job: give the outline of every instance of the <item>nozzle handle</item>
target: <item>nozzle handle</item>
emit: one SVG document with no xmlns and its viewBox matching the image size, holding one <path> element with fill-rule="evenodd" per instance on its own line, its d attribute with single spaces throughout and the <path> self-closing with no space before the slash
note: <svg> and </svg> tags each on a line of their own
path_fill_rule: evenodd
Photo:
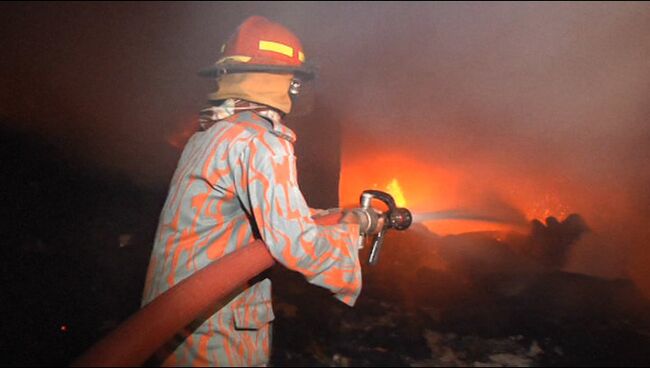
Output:
<svg viewBox="0 0 650 368">
<path fill-rule="evenodd" d="M 412 220 L 412 216 L 409 210 L 405 208 L 398 208 L 392 196 L 388 193 L 376 190 L 364 190 L 360 198 L 360 204 L 363 209 L 370 210 L 372 200 L 375 199 L 382 201 L 388 207 L 388 211 L 380 215 L 385 219 L 383 227 L 380 231 L 374 238 L 373 243 L 368 261 L 369 265 L 376 265 L 379 259 L 379 255 L 384 241 L 385 235 L 387 229 L 406 230 L 411 224 Z M 367 234 L 360 234 L 359 245 L 363 244 Z"/>
<path fill-rule="evenodd" d="M 360 199 L 360 204 L 361 208 L 365 210 L 369 210 L 370 209 L 373 196 L 371 194 L 367 193 L 363 193 Z M 366 234 L 365 233 L 361 233 L 358 241 L 357 248 L 358 249 L 363 249 L 365 242 L 366 238 Z"/>
<path fill-rule="evenodd" d="M 373 243 L 373 244 L 369 258 L 368 263 L 373 266 L 377 264 L 379 259 L 379 256 L 385 237 L 386 228 L 383 228 L 375 237 Z"/>
</svg>

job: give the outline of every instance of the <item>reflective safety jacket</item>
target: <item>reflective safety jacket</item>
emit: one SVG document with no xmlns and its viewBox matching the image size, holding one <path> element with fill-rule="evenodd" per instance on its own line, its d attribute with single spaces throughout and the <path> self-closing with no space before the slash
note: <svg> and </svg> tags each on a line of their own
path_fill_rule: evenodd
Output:
<svg viewBox="0 0 650 368">
<path fill-rule="evenodd" d="M 162 211 L 149 266 L 143 298 L 143 305 L 203 267 L 259 238 L 263 239 L 273 257 L 281 264 L 304 275 L 310 283 L 327 288 L 340 300 L 352 306 L 361 290 L 361 276 L 357 245 L 359 225 L 345 224 L 318 227 L 312 219 L 310 211 L 298 187 L 293 146 L 295 134 L 280 121 L 280 116 L 273 110 L 244 101 L 228 100 L 223 105 L 205 110 L 201 130 L 192 136 L 185 147 L 173 177 L 167 199 Z M 226 305 L 215 306 L 214 310 L 178 334 L 158 355 L 162 365 L 201 366 L 253 366 L 267 363 L 270 355 L 270 323 L 274 318 L 271 302 L 271 281 L 266 279 L 248 287 Z"/>
</svg>

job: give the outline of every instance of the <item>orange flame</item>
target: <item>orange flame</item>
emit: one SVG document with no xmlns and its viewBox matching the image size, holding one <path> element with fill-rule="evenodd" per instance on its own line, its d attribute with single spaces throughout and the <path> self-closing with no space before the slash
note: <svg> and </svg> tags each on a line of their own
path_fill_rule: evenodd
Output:
<svg viewBox="0 0 650 368">
<path fill-rule="evenodd" d="M 552 216 L 561 220 L 567 217 L 570 213 L 569 207 L 561 202 L 557 195 L 547 193 L 536 200 L 529 203 L 525 208 L 526 217 L 529 219 L 538 219 L 543 220 Z"/>
<path fill-rule="evenodd" d="M 394 197 L 397 207 L 406 207 L 407 203 L 400 185 L 396 178 L 393 178 L 390 183 L 386 186 L 386 191 Z"/>
<path fill-rule="evenodd" d="M 342 162 L 339 190 L 340 206 L 345 207 L 353 207 L 359 205 L 359 196 L 363 190 L 370 189 L 385 190 L 394 197 L 398 206 L 407 207 L 411 210 L 425 210 L 446 209 L 454 206 L 458 175 L 452 170 L 447 170 L 431 165 L 427 165 L 402 155 L 391 154 L 386 156 L 378 155 L 348 159 Z"/>
<path fill-rule="evenodd" d="M 538 219 L 544 220 L 547 216 L 554 216 L 561 220 L 570 213 L 570 208 L 559 195 L 559 191 L 541 178 L 533 177 L 520 177 L 515 174 L 503 176 L 490 171 L 467 171 L 460 167 L 450 167 L 416 160 L 404 154 L 397 154 L 393 151 L 384 155 L 378 154 L 350 157 L 346 157 L 342 163 L 339 190 L 340 206 L 345 207 L 358 206 L 359 196 L 364 189 L 375 189 L 384 190 L 391 194 L 399 207 L 407 207 L 413 214 L 442 211 L 449 211 L 453 214 L 447 219 L 440 218 L 421 223 L 430 230 L 441 235 L 471 232 L 489 232 L 500 233 L 512 231 L 527 231 L 527 220 Z M 453 218 L 454 211 L 476 216 Z"/>
</svg>

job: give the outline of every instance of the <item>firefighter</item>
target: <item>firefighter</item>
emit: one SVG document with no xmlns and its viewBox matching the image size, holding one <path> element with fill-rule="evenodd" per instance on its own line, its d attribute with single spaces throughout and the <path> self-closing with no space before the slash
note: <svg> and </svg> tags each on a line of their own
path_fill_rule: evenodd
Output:
<svg viewBox="0 0 650 368">
<path fill-rule="evenodd" d="M 220 59 L 205 74 L 217 78 L 218 90 L 209 96 L 209 106 L 201 112 L 199 129 L 186 144 L 171 182 L 170 189 L 161 215 L 149 266 L 143 298 L 143 305 L 210 263 L 261 238 L 276 261 L 288 268 L 302 273 L 310 283 L 329 289 L 342 302 L 352 306 L 361 290 L 361 272 L 357 246 L 360 232 L 371 234 L 378 232 L 381 221 L 374 212 L 357 209 L 346 211 L 340 223 L 332 226 L 317 226 L 312 217 L 316 212 L 308 207 L 298 187 L 293 145 L 296 135 L 281 120 L 291 111 L 293 95 L 297 94 L 301 83 L 312 78 L 314 73 L 305 62 L 305 55 L 299 39 L 285 27 L 259 16 L 246 19 L 222 47 Z M 267 364 L 270 356 L 271 323 L 274 318 L 271 302 L 271 281 L 266 279 L 249 285 L 182 331 L 157 354 L 159 364 L 173 366 L 253 366 Z"/>
</svg>

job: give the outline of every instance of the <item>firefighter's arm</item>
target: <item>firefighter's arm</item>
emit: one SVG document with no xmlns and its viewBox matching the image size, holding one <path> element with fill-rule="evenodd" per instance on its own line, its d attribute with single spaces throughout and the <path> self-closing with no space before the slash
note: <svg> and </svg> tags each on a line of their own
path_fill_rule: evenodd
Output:
<svg viewBox="0 0 650 368">
<path fill-rule="evenodd" d="M 293 148 L 289 142 L 270 134 L 254 137 L 240 155 L 235 175 L 238 196 L 249 213 L 274 258 L 285 266 L 303 274 L 310 283 L 330 289 L 338 299 L 349 305 L 353 305 L 360 292 L 361 286 L 361 271 L 357 246 L 359 235 L 359 225 L 354 223 L 342 223 L 330 226 L 318 226 L 311 217 L 311 213 L 298 187 Z"/>
<path fill-rule="evenodd" d="M 311 217 L 314 218 L 325 216 L 335 211 L 339 210 L 338 208 L 328 209 L 319 209 L 309 208 L 310 214 Z"/>
<path fill-rule="evenodd" d="M 332 221 L 345 224 L 355 224 L 359 225 L 360 233 L 370 235 L 378 233 L 384 227 L 384 219 L 378 212 L 373 209 L 353 208 L 349 209 L 335 208 L 324 210 L 315 210 L 310 208 L 311 217 L 318 225 L 329 225 L 334 223 Z"/>
</svg>

